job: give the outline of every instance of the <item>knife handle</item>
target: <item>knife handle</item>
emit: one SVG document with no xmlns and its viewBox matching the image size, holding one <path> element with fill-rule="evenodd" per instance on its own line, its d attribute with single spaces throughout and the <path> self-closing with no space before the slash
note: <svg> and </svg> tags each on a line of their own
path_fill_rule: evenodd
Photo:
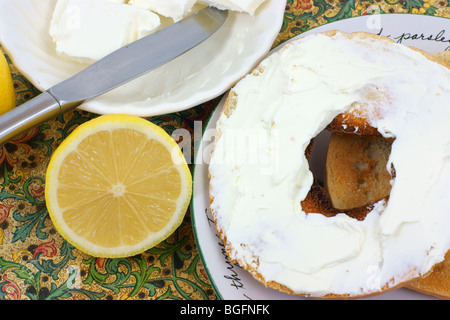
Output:
<svg viewBox="0 0 450 320">
<path fill-rule="evenodd" d="M 17 135 L 61 114 L 61 107 L 59 103 L 49 92 L 45 91 L 29 101 L 0 116 L 0 146 Z"/>
</svg>

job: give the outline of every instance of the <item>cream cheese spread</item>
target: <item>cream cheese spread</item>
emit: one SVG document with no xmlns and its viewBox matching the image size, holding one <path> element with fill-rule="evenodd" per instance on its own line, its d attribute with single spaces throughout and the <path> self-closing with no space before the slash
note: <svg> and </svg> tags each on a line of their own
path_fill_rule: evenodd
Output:
<svg viewBox="0 0 450 320">
<path fill-rule="evenodd" d="M 256 10 L 265 0 L 200 0 L 199 2 L 207 5 L 216 7 L 220 9 L 230 10 L 249 13 L 250 15 L 254 15 Z"/>
<path fill-rule="evenodd" d="M 222 9 L 248 13 L 254 15 L 255 11 L 264 0 L 219 0 L 213 1 L 179 0 L 58 0 L 50 24 L 49 33 L 56 46 L 56 51 L 60 54 L 73 60 L 85 63 L 91 63 L 124 46 L 147 35 L 186 17 L 209 5 Z"/>
<path fill-rule="evenodd" d="M 246 76 L 232 90 L 236 95 L 236 105 L 230 116 L 222 114 L 217 124 L 218 136 L 209 166 L 211 206 L 219 230 L 224 234 L 231 249 L 230 257 L 250 266 L 268 281 L 276 281 L 296 293 L 318 297 L 331 294 L 358 296 L 380 292 L 428 272 L 433 265 L 443 260 L 450 247 L 450 70 L 429 60 L 422 54 L 392 41 L 358 38 L 351 40 L 338 32 L 334 37 L 318 34 L 296 40 L 263 61 L 259 67 L 264 71 Z M 342 213 L 330 218 L 318 213 L 305 213 L 300 205 L 314 182 L 304 151 L 311 140 L 329 124 L 335 116 L 353 108 L 365 108 L 372 124 L 385 137 L 395 137 L 387 169 L 393 165 L 396 173 L 388 202 L 379 201 L 362 222 Z"/>
<path fill-rule="evenodd" d="M 130 0 L 129 3 L 131 5 L 137 6 L 154 12 L 166 17 L 171 18 L 176 22 L 180 20 L 190 14 L 197 0 L 167 0 L 163 1 L 159 0 Z"/>
<path fill-rule="evenodd" d="M 56 51 L 60 54 L 81 62 L 89 63 L 100 59 L 113 51 L 150 33 L 160 25 L 160 17 L 153 12 L 136 7 L 109 0 L 59 0 L 56 5 L 50 25 L 49 33 L 56 45 Z"/>
</svg>

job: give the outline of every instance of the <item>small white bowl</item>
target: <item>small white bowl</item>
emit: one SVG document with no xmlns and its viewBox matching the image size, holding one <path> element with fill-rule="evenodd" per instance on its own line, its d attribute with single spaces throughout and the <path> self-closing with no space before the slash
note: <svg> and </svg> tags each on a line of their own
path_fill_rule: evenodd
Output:
<svg viewBox="0 0 450 320">
<path fill-rule="evenodd" d="M 210 100 L 224 93 L 237 81 L 254 68 L 269 51 L 280 30 L 283 19 L 286 1 L 282 0 L 265 0 L 254 16 L 243 13 L 230 12 L 226 22 L 213 36 L 192 50 L 161 67 L 143 76 L 105 94 L 82 104 L 79 108 L 88 111 L 99 114 L 123 113 L 146 117 L 175 112 L 187 109 Z M 56 0 L 0 0 L 0 42 L 17 68 L 37 89 L 44 91 L 88 66 L 70 60 L 57 54 L 48 30 Z"/>
</svg>

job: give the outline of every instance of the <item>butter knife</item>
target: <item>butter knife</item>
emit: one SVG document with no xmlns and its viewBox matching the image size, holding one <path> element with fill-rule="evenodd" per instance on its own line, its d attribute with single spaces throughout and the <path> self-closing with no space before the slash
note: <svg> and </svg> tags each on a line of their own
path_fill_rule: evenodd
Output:
<svg viewBox="0 0 450 320">
<path fill-rule="evenodd" d="M 222 26 L 227 18 L 228 12 L 211 7 L 208 7 L 180 21 L 136 41 L 117 50 L 91 65 L 80 72 L 45 91 L 29 101 L 0 116 L 0 145 L 6 142 L 21 133 L 77 107 L 84 102 L 96 97 L 132 80 L 161 66 L 188 51 L 208 38 Z"/>
</svg>

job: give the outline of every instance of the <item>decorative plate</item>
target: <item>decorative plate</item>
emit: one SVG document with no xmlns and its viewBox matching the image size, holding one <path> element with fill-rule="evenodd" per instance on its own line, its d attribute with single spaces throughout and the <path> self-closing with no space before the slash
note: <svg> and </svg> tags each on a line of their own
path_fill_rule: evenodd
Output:
<svg viewBox="0 0 450 320">
<path fill-rule="evenodd" d="M 191 207 L 191 212 L 196 239 L 204 266 L 219 298 L 224 299 L 250 299 L 254 300 L 263 299 L 304 299 L 304 298 L 281 293 L 266 287 L 257 281 L 247 272 L 235 264 L 230 263 L 224 251 L 223 244 L 217 235 L 214 223 L 209 208 L 209 201 L 208 188 L 209 184 L 208 173 L 208 164 L 214 141 L 215 131 L 215 125 L 220 115 L 226 96 L 224 96 L 216 108 L 203 131 L 202 138 L 197 148 L 194 166 L 194 174 L 193 197 Z M 394 41 L 421 49 L 430 53 L 434 53 L 450 49 L 450 28 L 449 19 L 443 18 L 405 14 L 376 14 L 376 15 L 356 17 L 343 20 L 318 27 L 291 39 L 310 34 L 333 30 L 348 32 L 360 31 L 380 34 L 392 38 Z M 405 288 L 402 288 L 367 299 L 435 299 L 434 297 L 422 294 Z M 323 151 L 326 144 L 327 134 L 322 134 L 314 143 L 319 146 L 319 152 L 312 156 L 313 161 L 319 163 L 324 154 L 320 152 L 320 145 Z M 319 166 L 314 167 L 313 162 L 312 171 L 321 175 Z"/>
<path fill-rule="evenodd" d="M 286 1 L 274 0 L 266 0 L 253 16 L 242 13 L 231 12 L 224 25 L 209 39 L 180 57 L 161 67 L 131 82 L 83 104 L 80 109 L 98 114 L 123 113 L 145 116 L 151 116 L 170 113 L 187 109 L 212 99 L 224 93 L 239 79 L 250 71 L 269 51 L 282 25 Z M 44 91 L 86 67 L 86 65 L 68 60 L 58 55 L 48 31 L 51 18 L 57 0 L 0 0 L 0 42 L 19 71 L 39 90 Z"/>
</svg>

